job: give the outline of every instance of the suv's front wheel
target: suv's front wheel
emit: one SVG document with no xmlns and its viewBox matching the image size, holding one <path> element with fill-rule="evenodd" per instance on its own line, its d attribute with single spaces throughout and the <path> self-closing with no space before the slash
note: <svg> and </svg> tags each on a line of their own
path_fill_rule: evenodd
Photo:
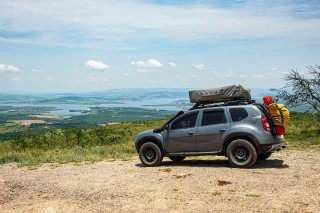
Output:
<svg viewBox="0 0 320 213">
<path fill-rule="evenodd" d="M 139 156 L 142 163 L 146 166 L 156 166 L 160 164 L 162 162 L 163 156 L 160 149 L 156 144 L 151 142 L 147 142 L 140 147 L 139 152 Z"/>
<path fill-rule="evenodd" d="M 227 154 L 228 160 L 232 166 L 243 168 L 252 166 L 256 161 L 257 159 L 257 153 L 254 147 L 249 141 L 242 139 L 236 139 L 230 143 L 227 149 Z"/>
</svg>

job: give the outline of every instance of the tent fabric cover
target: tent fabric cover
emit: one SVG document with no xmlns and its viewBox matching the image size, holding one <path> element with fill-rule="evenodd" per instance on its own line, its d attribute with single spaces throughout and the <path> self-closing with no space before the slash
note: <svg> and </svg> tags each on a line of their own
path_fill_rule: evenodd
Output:
<svg viewBox="0 0 320 213">
<path fill-rule="evenodd" d="M 251 100 L 251 98 L 250 89 L 249 89 L 242 85 L 230 85 L 232 86 L 228 86 L 216 88 L 197 90 L 189 91 L 189 96 L 191 104 L 192 103 L 213 103 L 229 101 L 236 100 L 244 99 L 247 100 Z"/>
</svg>

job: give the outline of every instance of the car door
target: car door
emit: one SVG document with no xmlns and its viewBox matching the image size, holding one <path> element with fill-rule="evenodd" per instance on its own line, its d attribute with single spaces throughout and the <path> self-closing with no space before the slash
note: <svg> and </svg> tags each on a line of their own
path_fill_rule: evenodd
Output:
<svg viewBox="0 0 320 213">
<path fill-rule="evenodd" d="M 176 119 L 169 125 L 169 129 L 167 132 L 167 136 L 165 140 L 165 149 L 169 152 L 171 153 L 176 152 L 192 152 L 196 151 L 196 140 L 195 136 L 197 129 L 197 125 L 198 111 L 194 112 L 193 112 L 186 114 L 185 114 Z"/>
<path fill-rule="evenodd" d="M 228 122 L 225 114 L 225 110 L 222 108 L 214 108 L 216 109 L 211 109 L 203 110 L 202 112 L 201 121 L 197 130 L 196 137 L 197 147 L 197 151 L 204 152 L 217 151 L 221 150 L 223 144 L 223 140 L 228 131 L 230 127 L 230 123 Z"/>
</svg>

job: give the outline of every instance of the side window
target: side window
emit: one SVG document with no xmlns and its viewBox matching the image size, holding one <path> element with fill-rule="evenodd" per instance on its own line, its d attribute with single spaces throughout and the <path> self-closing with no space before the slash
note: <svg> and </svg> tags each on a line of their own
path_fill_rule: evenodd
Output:
<svg viewBox="0 0 320 213">
<path fill-rule="evenodd" d="M 230 114 L 233 122 L 235 122 L 240 121 L 248 117 L 248 115 L 247 111 L 243 108 L 233 108 L 229 109 Z"/>
<path fill-rule="evenodd" d="M 205 111 L 203 112 L 202 121 L 201 125 L 204 126 L 217 124 L 221 124 L 226 123 L 226 119 L 225 114 L 223 110 L 216 110 L 212 111 Z"/>
<path fill-rule="evenodd" d="M 195 127 L 198 114 L 199 113 L 196 113 L 192 114 L 185 116 L 184 117 L 179 119 L 172 124 L 171 129 L 177 129 L 190 128 Z"/>
</svg>

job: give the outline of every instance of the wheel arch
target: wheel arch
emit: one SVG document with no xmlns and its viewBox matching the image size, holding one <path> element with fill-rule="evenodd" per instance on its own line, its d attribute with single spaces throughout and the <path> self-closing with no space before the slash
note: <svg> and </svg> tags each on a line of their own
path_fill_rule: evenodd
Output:
<svg viewBox="0 0 320 213">
<path fill-rule="evenodd" d="M 136 150 L 138 153 L 142 145 L 148 142 L 151 142 L 156 144 L 160 149 L 163 155 L 164 151 L 164 149 L 162 144 L 161 141 L 158 141 L 160 140 L 154 137 L 143 137 L 145 138 L 141 138 L 136 144 Z"/>
<path fill-rule="evenodd" d="M 257 153 L 261 153 L 260 148 L 259 144 L 260 144 L 258 139 L 252 135 L 247 133 L 236 133 L 238 134 L 233 134 L 226 138 L 222 148 L 221 155 L 225 155 L 226 157 L 228 147 L 231 142 L 238 139 L 242 139 L 246 140 L 251 143 L 254 147 L 256 149 Z"/>
</svg>

